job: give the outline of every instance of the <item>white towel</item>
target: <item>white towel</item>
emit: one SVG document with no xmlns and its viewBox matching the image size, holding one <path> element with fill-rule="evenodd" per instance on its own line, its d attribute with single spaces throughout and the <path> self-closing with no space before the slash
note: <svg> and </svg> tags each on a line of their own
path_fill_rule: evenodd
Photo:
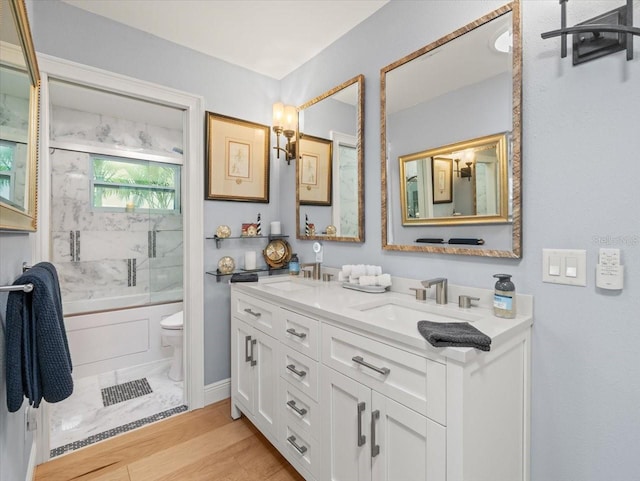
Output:
<svg viewBox="0 0 640 481">
<path fill-rule="evenodd" d="M 366 268 L 363 264 L 360 264 L 352 266 L 352 270 L 350 276 L 355 279 L 357 279 L 361 276 L 366 275 Z"/>
<path fill-rule="evenodd" d="M 359 280 L 359 284 L 362 286 L 372 286 L 376 285 L 376 277 L 374 276 L 360 276 L 358 280 Z"/>
<path fill-rule="evenodd" d="M 382 286 L 387 287 L 392 285 L 391 278 L 392 277 L 388 274 L 383 274 L 376 276 L 376 284 Z"/>
<path fill-rule="evenodd" d="M 345 278 L 348 278 L 351 274 L 353 267 L 353 265 L 344 265 L 343 264 L 341 273 L 343 274 Z"/>
</svg>

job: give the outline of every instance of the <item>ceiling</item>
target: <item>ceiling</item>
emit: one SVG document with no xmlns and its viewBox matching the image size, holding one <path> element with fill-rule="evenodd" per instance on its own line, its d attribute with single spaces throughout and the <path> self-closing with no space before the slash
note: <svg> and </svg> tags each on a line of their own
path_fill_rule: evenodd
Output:
<svg viewBox="0 0 640 481">
<path fill-rule="evenodd" d="M 68 4 L 108 18 L 192 49 L 276 79 L 281 79 L 313 57 L 386 4 L 390 0 L 128 0 L 124 1 L 102 0 L 62 0 Z"/>
</svg>

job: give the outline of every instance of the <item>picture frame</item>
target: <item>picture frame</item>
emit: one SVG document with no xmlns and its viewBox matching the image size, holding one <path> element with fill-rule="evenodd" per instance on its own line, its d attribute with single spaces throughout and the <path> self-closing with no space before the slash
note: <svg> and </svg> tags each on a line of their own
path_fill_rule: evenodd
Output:
<svg viewBox="0 0 640 481">
<path fill-rule="evenodd" d="M 265 203 L 269 203 L 270 145 L 270 130 L 269 126 L 206 111 L 206 155 L 205 178 L 205 200 L 220 200 Z"/>
<path fill-rule="evenodd" d="M 433 204 L 453 203 L 452 190 L 452 185 L 453 163 L 452 159 L 437 157 L 432 157 L 432 182 Z"/>
<path fill-rule="evenodd" d="M 332 150 L 333 144 L 331 140 L 313 136 L 300 134 L 297 169 L 299 205 L 311 205 L 330 206 L 332 202 Z"/>
</svg>

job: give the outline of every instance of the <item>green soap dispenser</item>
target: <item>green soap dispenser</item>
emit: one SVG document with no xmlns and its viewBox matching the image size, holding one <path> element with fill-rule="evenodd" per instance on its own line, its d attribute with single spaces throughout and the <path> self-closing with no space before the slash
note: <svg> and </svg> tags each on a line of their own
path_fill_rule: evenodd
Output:
<svg viewBox="0 0 640 481">
<path fill-rule="evenodd" d="M 511 275 L 507 274 L 495 274 L 493 277 L 498 279 L 495 285 L 495 291 L 493 307 L 495 316 L 510 319 L 515 318 L 516 312 L 516 303 L 515 286 L 511 280 Z"/>
</svg>

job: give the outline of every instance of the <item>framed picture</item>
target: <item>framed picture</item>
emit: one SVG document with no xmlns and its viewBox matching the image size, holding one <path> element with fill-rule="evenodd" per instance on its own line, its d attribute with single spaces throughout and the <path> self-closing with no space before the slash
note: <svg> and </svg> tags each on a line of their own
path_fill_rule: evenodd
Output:
<svg viewBox="0 0 640 481">
<path fill-rule="evenodd" d="M 330 206 L 332 202 L 332 140 L 302 134 L 299 143 L 298 174 L 298 184 L 299 204 L 304 205 L 319 205 Z"/>
<path fill-rule="evenodd" d="M 433 204 L 450 203 L 453 201 L 452 196 L 452 175 L 453 171 L 452 167 L 453 161 L 450 159 L 444 158 L 432 157 Z"/>
<path fill-rule="evenodd" d="M 270 144 L 270 130 L 268 126 L 238 119 L 206 111 L 206 149 L 205 200 L 222 200 L 269 203 Z"/>
</svg>

